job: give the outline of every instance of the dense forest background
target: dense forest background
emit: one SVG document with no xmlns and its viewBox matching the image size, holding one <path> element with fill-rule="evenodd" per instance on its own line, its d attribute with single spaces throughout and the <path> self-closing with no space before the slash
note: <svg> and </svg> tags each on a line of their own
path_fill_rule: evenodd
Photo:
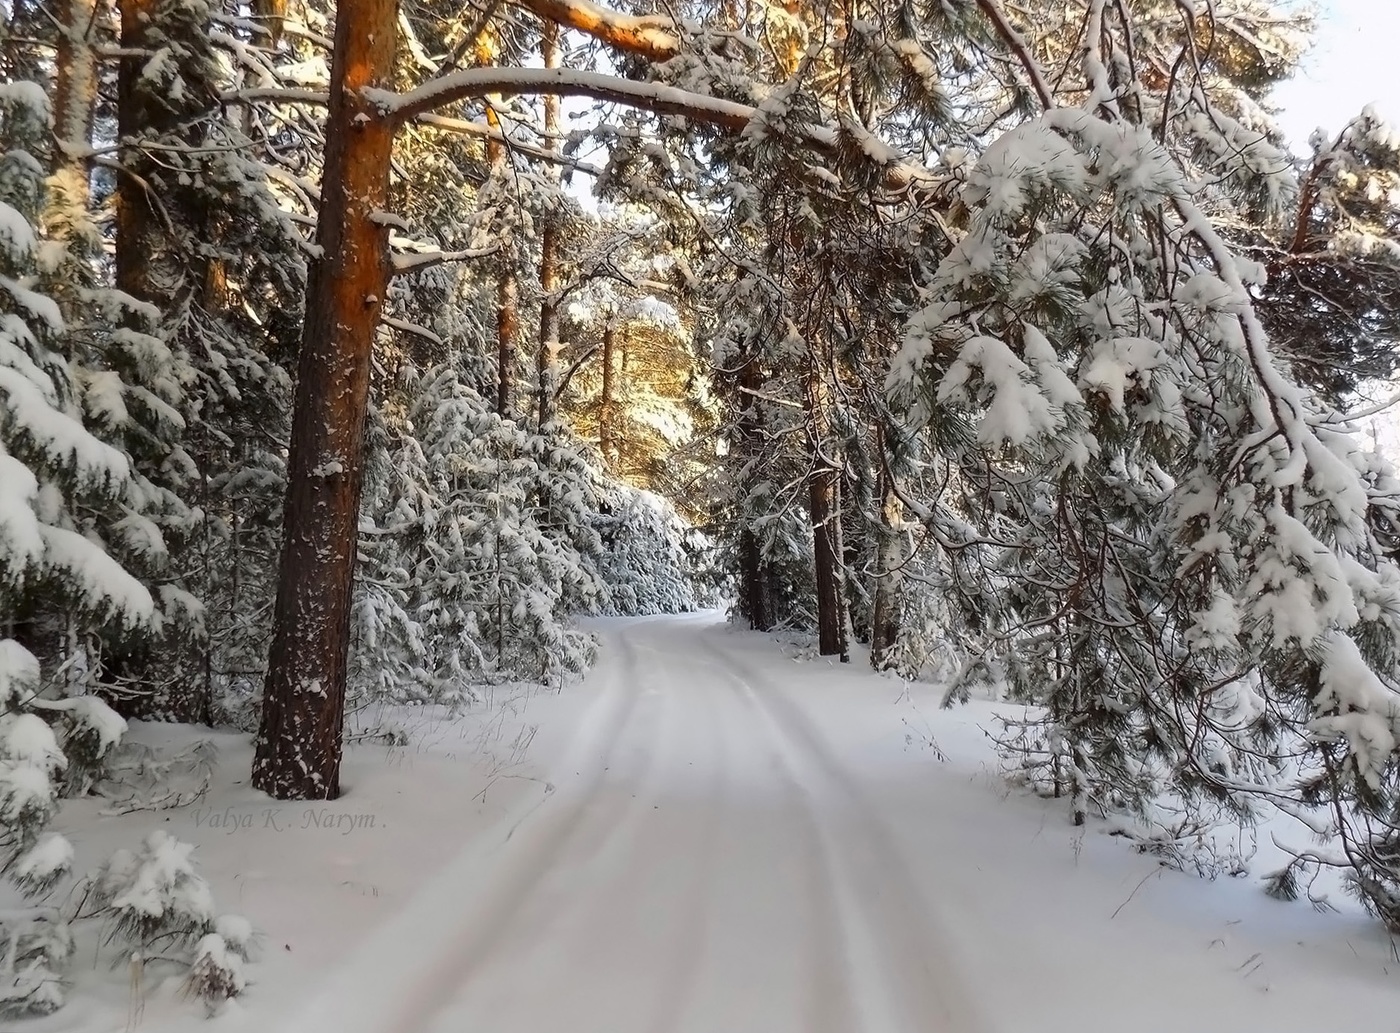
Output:
<svg viewBox="0 0 1400 1033">
<path fill-rule="evenodd" d="M 587 669 L 594 646 L 577 617 L 683 611 L 728 600 L 751 628 L 813 633 L 820 653 L 947 683 L 950 701 L 989 690 L 1033 705 L 1000 744 L 1020 780 L 1090 816 L 1127 816 L 1140 842 L 1178 864 L 1201 863 L 1202 830 L 1279 806 L 1309 825 L 1324 844 L 1276 874 L 1272 891 L 1296 897 L 1317 866 L 1339 866 L 1380 919 L 1400 928 L 1400 481 L 1351 431 L 1358 388 L 1394 375 L 1400 299 L 1400 135 L 1367 110 L 1295 159 L 1271 119 L 1269 89 L 1292 73 L 1308 41 L 1308 16 L 1274 1 L 912 0 L 895 3 L 726 0 L 601 7 L 587 0 L 347 1 L 24 0 L 6 8 L 0 62 L 0 841 L 7 874 L 36 904 L 0 918 L 10 951 L 0 996 L 16 1012 L 57 1007 L 72 921 L 105 913 L 136 944 L 168 936 L 185 945 L 202 991 L 228 993 L 243 935 L 207 902 L 149 910 L 199 880 L 175 841 L 152 842 L 97 875 L 76 914 L 41 904 L 70 874 L 71 848 L 44 830 L 63 796 L 92 792 L 121 765 L 124 718 L 156 718 L 258 729 L 257 785 L 279 797 L 335 797 L 344 715 L 371 702 L 466 704 L 493 682 L 555 682 Z"/>
</svg>

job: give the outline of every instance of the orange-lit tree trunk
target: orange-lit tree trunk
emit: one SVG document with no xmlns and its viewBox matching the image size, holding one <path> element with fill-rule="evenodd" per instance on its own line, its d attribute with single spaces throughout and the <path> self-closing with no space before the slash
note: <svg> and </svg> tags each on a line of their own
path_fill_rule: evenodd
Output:
<svg viewBox="0 0 1400 1033">
<path fill-rule="evenodd" d="M 512 386 L 519 322 L 519 297 L 517 277 L 509 266 L 500 273 L 497 283 L 497 386 L 496 413 L 503 418 L 510 417 Z M 488 156 L 493 169 L 506 159 L 504 144 L 492 138 L 488 143 Z M 487 105 L 487 123 L 496 130 L 501 128 L 494 109 Z M 503 261 L 511 263 L 514 256 L 512 249 L 508 249 Z"/>
<path fill-rule="evenodd" d="M 559 323 L 558 279 L 559 213 L 552 205 L 542 219 L 539 275 L 541 297 L 536 360 L 537 420 L 542 428 L 555 417 L 555 386 L 557 379 L 557 366 Z M 543 97 L 545 145 L 553 154 L 559 151 L 558 142 L 560 99 L 556 94 Z M 544 68 L 559 68 L 558 26 L 552 21 L 544 20 L 541 39 L 541 55 Z"/>
<path fill-rule="evenodd" d="M 370 111 L 360 92 L 365 86 L 390 86 L 397 37 L 396 0 L 340 0 L 337 9 L 321 202 L 316 241 L 319 254 L 310 269 L 289 462 L 283 545 L 271 651 L 253 771 L 254 786 L 281 799 L 332 799 L 338 797 L 347 656 L 372 344 L 391 271 L 385 224 L 373 216 L 386 205 L 394 124 Z"/>
<path fill-rule="evenodd" d="M 58 22 L 54 67 L 53 131 L 55 150 L 52 172 L 47 182 L 46 233 L 63 243 L 73 257 L 82 258 L 100 246 L 100 239 L 82 239 L 90 225 L 87 213 L 90 206 L 89 159 L 94 111 L 98 90 L 98 49 L 94 34 L 99 22 L 94 0 L 62 0 L 54 6 Z"/>
</svg>

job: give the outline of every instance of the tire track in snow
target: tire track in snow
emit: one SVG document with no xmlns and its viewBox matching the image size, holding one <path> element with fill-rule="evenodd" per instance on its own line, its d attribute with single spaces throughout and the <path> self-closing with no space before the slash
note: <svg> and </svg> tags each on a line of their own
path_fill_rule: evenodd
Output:
<svg viewBox="0 0 1400 1033">
<path fill-rule="evenodd" d="M 800 1029 L 805 1033 L 847 1033 L 880 1027 L 859 1024 L 853 983 L 848 930 L 849 917 L 842 914 L 833 845 L 822 824 L 810 794 L 790 756 L 770 734 L 762 734 L 753 717 L 761 715 L 747 688 L 722 664 L 705 657 L 700 662 L 718 671 L 730 712 L 730 736 L 736 741 L 753 740 L 791 805 L 780 812 L 794 821 L 801 846 L 797 851 L 803 913 L 810 923 L 809 933 L 801 938 L 805 953 L 802 962 L 802 1018 Z"/>
<path fill-rule="evenodd" d="M 655 728 L 634 721 L 625 732 L 627 750 L 642 759 L 638 765 L 613 765 L 609 785 L 623 803 L 605 816 L 593 814 L 576 835 L 560 845 L 561 860 L 536 884 L 483 969 L 465 974 L 453 1001 L 434 1014 L 424 1031 L 452 1033 L 465 1028 L 552 1030 L 558 1026 L 562 1005 L 537 990 L 542 986 L 566 987 L 577 980 L 580 963 L 603 978 L 584 981 L 591 987 L 606 985 L 638 971 L 646 971 L 644 986 L 609 998 L 613 1029 L 668 1033 L 683 1019 L 704 956 L 717 850 L 714 833 L 724 806 L 724 743 L 710 705 L 699 706 L 669 675 L 665 667 L 649 665 L 644 676 L 635 661 L 627 664 L 638 697 L 655 712 Z M 695 783 L 674 780 L 686 758 L 703 774 Z M 586 1008 L 573 1017 L 580 1028 L 594 1029 L 601 1016 Z M 617 647 L 635 658 L 636 648 L 627 629 Z M 697 795 L 701 803 L 698 820 L 689 820 L 685 805 Z M 668 763 L 679 766 L 675 772 L 657 771 Z"/>
<path fill-rule="evenodd" d="M 431 1033 L 478 1028 L 513 1033 L 547 1033 L 571 1023 L 578 1031 L 620 1033 L 714 1033 L 715 1007 L 746 1029 L 763 1029 L 755 1015 L 765 1011 L 782 1033 L 851 1033 L 858 1029 L 847 984 L 842 925 L 832 898 L 829 853 L 794 773 L 721 672 L 696 679 L 694 635 L 676 635 L 636 634 L 648 659 L 640 690 L 660 704 L 665 716 L 656 736 L 641 742 L 662 763 L 643 769 L 648 780 L 635 785 L 642 804 L 628 811 L 617 834 L 607 839 L 607 864 L 599 856 L 580 858 L 587 843 L 577 838 L 566 845 L 568 863 L 538 887 L 567 908 L 555 921 L 517 930 L 453 1004 L 439 1014 Z M 758 785 L 779 787 L 777 805 L 753 807 L 732 797 L 730 762 L 756 767 Z M 784 932 L 767 956 L 753 947 L 766 942 L 770 929 L 744 910 L 757 903 Z M 795 989 L 794 1007 L 781 1008 L 787 988 Z M 549 901 L 539 900 L 528 911 L 554 911 Z M 797 965 L 783 959 L 794 950 L 800 952 Z M 635 742 L 637 724 L 626 735 Z"/>
<path fill-rule="evenodd" d="M 521 901 L 512 915 L 487 972 L 465 971 L 453 995 L 455 1006 L 444 1008 L 440 1024 L 430 1023 L 424 1030 L 456 1030 L 462 1026 L 449 1017 L 465 1004 L 469 1010 L 502 1006 L 502 987 L 484 986 L 485 1000 L 479 1000 L 482 981 L 504 969 L 502 983 L 508 991 L 513 967 L 528 971 L 540 966 L 540 956 L 571 942 L 595 954 L 602 946 L 589 938 L 626 912 L 642 875 L 628 862 L 643 852 L 637 849 L 660 795 L 656 773 L 662 758 L 668 755 L 685 718 L 668 702 L 668 694 L 645 690 L 635 645 L 621 634 L 613 640 L 625 659 L 626 683 L 637 708 L 646 711 L 647 721 L 633 720 L 624 731 L 615 753 L 626 753 L 624 764 L 615 754 L 595 792 L 609 802 L 604 808 L 591 801 L 572 835 L 557 844 L 554 861 L 530 889 L 529 898 Z"/>
<path fill-rule="evenodd" d="M 804 894 L 812 931 L 803 941 L 807 950 L 803 1029 L 818 1033 L 850 1033 L 863 1027 L 858 1023 L 857 988 L 852 977 L 848 924 L 839 894 L 833 892 L 839 888 L 833 845 L 824 831 L 816 808 L 791 759 L 769 741 L 766 745 L 787 796 L 795 804 L 800 832 L 807 849 L 802 850 Z M 751 701 L 736 692 L 735 698 L 745 707 L 746 720 L 752 712 Z"/>
<path fill-rule="evenodd" d="M 682 933 L 658 990 L 644 1028 L 647 1033 L 673 1033 L 682 1023 L 695 994 L 707 946 L 711 941 L 712 897 L 716 883 L 722 816 L 728 805 L 731 793 L 726 742 L 713 697 L 704 693 L 702 711 L 702 738 L 706 745 L 701 762 L 708 773 L 702 794 L 706 802 L 700 822 L 695 823 L 694 845 L 682 855 L 695 860 L 682 906 L 678 908 L 677 926 Z M 669 695 L 671 708 L 678 711 L 681 688 L 672 682 Z M 647 652 L 664 657 L 662 652 L 645 646 Z"/>
<path fill-rule="evenodd" d="M 585 712 L 547 801 L 499 823 L 479 841 L 488 844 L 485 849 L 469 849 L 451 863 L 353 957 L 327 981 L 304 1010 L 280 1026 L 289 1033 L 326 1029 L 342 1033 L 412 1033 L 423 1030 L 469 979 L 482 958 L 532 892 L 564 855 L 563 847 L 590 817 L 606 821 L 610 816 L 587 807 L 603 783 L 638 709 L 638 661 L 635 651 L 623 641 L 621 671 L 608 671 L 606 690 Z M 581 781 L 570 785 L 570 772 Z M 506 855 L 520 857 L 514 865 Z"/>
<path fill-rule="evenodd" d="M 471 895 L 485 903 L 475 922 L 463 922 L 464 935 L 436 967 L 429 982 L 432 992 L 394 1027 L 394 1033 L 416 1033 L 435 1029 L 441 1012 L 470 989 L 485 957 L 509 933 L 527 932 L 516 924 L 525 909 L 534 903 L 544 931 L 557 924 L 584 901 L 565 895 L 561 899 L 564 910 L 551 910 L 542 889 L 566 862 L 575 865 L 582 853 L 589 861 L 626 831 L 626 816 L 638 814 L 638 800 L 623 793 L 605 793 L 605 786 L 621 770 L 623 783 L 645 778 L 656 762 L 655 750 L 634 750 L 624 757 L 624 747 L 638 735 L 643 743 L 655 740 L 654 713 L 639 715 L 642 694 L 637 689 L 641 669 L 636 651 L 626 639 L 619 637 L 621 672 L 610 677 L 610 684 L 621 697 L 618 716 L 606 724 L 601 755 L 591 770 L 584 764 L 574 773 L 587 779 L 585 785 L 571 794 L 569 810 L 554 812 L 552 827 L 527 827 L 518 847 L 519 861 L 503 856 Z M 630 734 L 641 717 L 645 726 L 634 735 Z"/>
<path fill-rule="evenodd" d="M 775 684 L 744 666 L 716 643 L 712 654 L 756 711 L 763 715 L 779 749 L 797 762 L 794 778 L 807 785 L 824 782 L 844 804 L 830 824 L 816 815 L 846 874 L 845 882 L 833 878 L 831 883 L 857 910 L 865 944 L 878 963 L 873 976 L 885 986 L 886 1005 L 894 1014 L 868 1017 L 856 1029 L 904 1030 L 908 1033 L 982 1033 L 992 1029 L 963 989 L 954 950 L 938 931 L 932 909 L 872 804 L 797 706 Z"/>
</svg>

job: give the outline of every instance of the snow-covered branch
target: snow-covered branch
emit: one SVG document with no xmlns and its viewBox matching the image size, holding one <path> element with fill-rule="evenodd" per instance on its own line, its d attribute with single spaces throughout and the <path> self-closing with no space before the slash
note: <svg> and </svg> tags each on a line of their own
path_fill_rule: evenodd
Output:
<svg viewBox="0 0 1400 1033">
<path fill-rule="evenodd" d="M 428 112 L 417 115 L 414 120 L 416 124 L 458 134 L 475 136 L 505 144 L 509 150 L 527 155 L 533 158 L 593 176 L 599 175 L 602 170 L 595 166 L 557 151 L 529 144 L 510 137 L 501 130 L 482 122 L 460 119 Z"/>
<path fill-rule="evenodd" d="M 639 82 L 594 72 L 554 68 L 486 67 L 462 70 L 444 75 L 402 95 L 379 89 L 365 89 L 364 96 L 387 117 L 403 122 L 464 99 L 488 95 L 552 94 L 591 97 L 602 101 L 626 104 L 660 114 L 683 116 L 738 132 L 756 115 L 754 107 L 654 83 Z"/>
<path fill-rule="evenodd" d="M 498 251 L 499 247 L 493 246 L 487 248 L 458 250 L 449 252 L 439 251 L 427 251 L 410 254 L 396 254 L 392 257 L 393 273 L 397 275 L 419 272 L 431 267 L 448 262 L 463 261 L 490 256 Z"/>
<path fill-rule="evenodd" d="M 663 62 L 681 53 L 681 38 L 673 30 L 672 19 L 663 15 L 635 16 L 612 10 L 586 0 L 516 0 L 517 4 L 537 15 L 593 37 L 618 50 L 639 55 L 656 62 Z"/>
<path fill-rule="evenodd" d="M 386 325 L 400 331 L 422 339 L 438 347 L 445 347 L 445 343 L 441 337 L 430 329 L 419 324 L 386 315 L 380 319 Z M 361 526 L 360 533 L 365 533 L 365 529 Z"/>
<path fill-rule="evenodd" d="M 323 91 L 270 87 L 259 87 L 224 92 L 220 97 L 220 103 L 224 105 L 247 104 L 262 102 L 292 104 L 326 107 L 329 103 L 329 94 Z"/>
<path fill-rule="evenodd" d="M 759 108 L 657 83 L 641 82 L 589 71 L 548 68 L 490 67 L 463 70 L 445 75 L 404 94 L 378 89 L 365 89 L 365 98 L 387 118 L 402 122 L 420 118 L 428 112 L 468 98 L 487 95 L 552 94 L 587 97 L 630 106 L 660 114 L 684 117 L 735 133 L 742 132 L 760 117 Z M 884 170 L 885 184 L 894 190 L 935 183 L 935 177 L 927 168 L 902 158 L 895 150 L 866 131 L 852 136 L 865 155 Z M 837 151 L 841 139 L 837 128 L 825 125 L 800 125 L 792 127 L 800 142 L 827 154 Z"/>
</svg>

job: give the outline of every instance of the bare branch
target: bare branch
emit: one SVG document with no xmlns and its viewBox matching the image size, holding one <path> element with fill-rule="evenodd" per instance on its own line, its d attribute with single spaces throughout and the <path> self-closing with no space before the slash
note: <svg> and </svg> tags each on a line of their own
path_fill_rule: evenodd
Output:
<svg viewBox="0 0 1400 1033">
<path fill-rule="evenodd" d="M 977 0 L 978 6 L 990 21 L 1003 41 L 1014 53 L 1024 69 L 1043 106 L 1048 109 L 1055 106 L 1054 95 L 1038 63 L 1032 54 L 1025 40 L 1009 21 L 998 0 Z"/>
<path fill-rule="evenodd" d="M 601 344 L 592 346 L 573 362 L 561 378 L 555 392 L 555 400 L 562 398 L 574 376 L 591 357 L 601 351 Z"/>
</svg>

